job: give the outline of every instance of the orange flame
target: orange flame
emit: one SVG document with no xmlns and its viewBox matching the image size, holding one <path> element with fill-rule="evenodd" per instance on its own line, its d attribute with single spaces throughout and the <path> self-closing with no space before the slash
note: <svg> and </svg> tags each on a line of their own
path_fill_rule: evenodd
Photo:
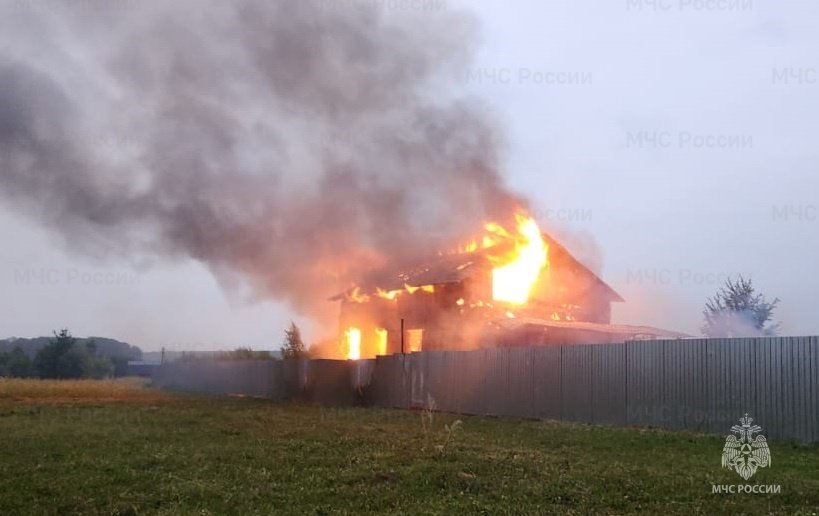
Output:
<svg viewBox="0 0 819 516">
<path fill-rule="evenodd" d="M 408 292 L 409 294 L 413 294 L 418 291 L 426 293 L 434 293 L 435 289 L 434 285 L 429 285 L 413 286 L 405 283 L 404 289 L 392 290 L 388 291 L 380 288 L 376 288 L 376 296 L 384 299 L 393 300 L 397 299 L 398 296 L 404 292 Z M 361 295 L 354 291 L 351 295 L 358 295 L 358 298 L 366 300 L 366 295 Z"/>
<path fill-rule="evenodd" d="M 347 294 L 348 299 L 355 302 L 359 303 L 363 303 L 369 301 L 369 296 L 360 292 L 360 287 L 356 286 L 350 291 Z"/>
<path fill-rule="evenodd" d="M 421 351 L 423 346 L 423 337 L 424 329 L 409 329 L 406 331 L 407 335 L 408 347 L 410 353 L 415 352 Z"/>
<path fill-rule="evenodd" d="M 527 303 L 540 277 L 549 266 L 548 246 L 535 220 L 524 211 L 514 214 L 515 228 L 506 228 L 495 222 L 486 223 L 484 233 L 464 246 L 459 247 L 459 251 L 473 252 L 481 248 L 481 255 L 487 257 L 491 266 L 492 300 L 465 300 L 462 296 L 455 301 L 456 306 L 483 309 L 494 309 L 493 301 L 504 303 L 503 312 L 508 318 L 516 318 L 515 308 Z M 436 293 L 435 285 L 411 285 L 405 282 L 402 289 L 388 290 L 376 288 L 375 292 L 363 293 L 358 286 L 347 292 L 347 300 L 363 303 L 375 297 L 395 301 L 400 296 L 412 295 L 420 291 L 419 295 Z M 348 359 L 357 360 L 362 357 L 362 333 L 360 328 L 350 327 L 344 331 L 343 344 Z M 370 340 L 371 336 L 368 328 L 367 356 L 373 351 L 377 354 L 385 354 L 387 347 L 387 331 L 383 328 L 375 328 L 374 342 Z M 410 353 L 423 349 L 423 328 L 407 329 Z M 558 313 L 551 317 L 563 318 Z M 468 262 L 466 266 L 471 265 L 475 260 Z M 458 311 L 464 313 L 464 307 Z"/>
<path fill-rule="evenodd" d="M 401 293 L 401 290 L 386 291 L 380 288 L 377 288 L 376 295 L 382 298 L 391 300 L 395 300 L 398 294 Z"/>
<path fill-rule="evenodd" d="M 345 330 L 345 339 L 347 347 L 347 358 L 351 360 L 356 360 L 360 359 L 361 349 L 361 329 L 354 327 L 350 327 Z"/>
<path fill-rule="evenodd" d="M 511 240 L 513 248 L 510 252 L 501 256 L 489 256 L 494 266 L 492 272 L 492 292 L 494 300 L 520 305 L 525 304 L 528 300 L 532 290 L 543 269 L 548 266 L 548 247 L 543 238 L 537 223 L 530 217 L 520 213 L 515 216 L 517 225 L 515 234 L 511 234 L 497 224 L 490 223 L 486 225 L 486 230 L 504 240 Z"/>
<path fill-rule="evenodd" d="M 387 351 L 387 340 L 388 334 L 386 329 L 380 328 L 376 328 L 375 331 L 376 336 L 377 352 L 378 355 L 386 355 Z"/>
</svg>

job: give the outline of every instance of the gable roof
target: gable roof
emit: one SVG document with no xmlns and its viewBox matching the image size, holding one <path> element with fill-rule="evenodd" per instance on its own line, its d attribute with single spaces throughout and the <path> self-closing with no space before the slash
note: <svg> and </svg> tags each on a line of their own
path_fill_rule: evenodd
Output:
<svg viewBox="0 0 819 516">
<path fill-rule="evenodd" d="M 481 249 L 467 253 L 445 254 L 430 257 L 402 269 L 381 271 L 372 275 L 357 285 L 363 294 L 374 294 L 378 288 L 387 291 L 403 289 L 407 285 L 415 287 L 426 285 L 457 283 L 492 268 L 485 250 Z M 544 239 L 549 247 L 549 256 L 552 263 L 558 262 L 564 267 L 579 275 L 593 278 L 611 302 L 625 302 L 622 297 L 586 266 L 569 253 L 567 249 L 547 234 L 543 232 Z M 355 287 L 329 298 L 331 300 L 340 300 Z"/>
<path fill-rule="evenodd" d="M 568 267 L 579 274 L 585 276 L 592 277 L 595 281 L 603 290 L 611 302 L 625 302 L 625 300 L 611 287 L 590 269 L 577 259 L 561 244 L 546 233 L 541 233 L 549 248 L 549 256 L 552 263 L 559 262 L 563 262 L 563 267 Z"/>
</svg>

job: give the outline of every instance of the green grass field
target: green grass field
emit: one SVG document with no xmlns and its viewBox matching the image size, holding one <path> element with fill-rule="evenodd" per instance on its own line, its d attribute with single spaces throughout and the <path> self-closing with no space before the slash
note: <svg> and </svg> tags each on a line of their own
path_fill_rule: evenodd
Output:
<svg viewBox="0 0 819 516">
<path fill-rule="evenodd" d="M 621 513 L 706 514 L 735 513 L 764 514 L 817 514 L 819 506 L 819 447 L 771 441 L 772 467 L 758 472 L 751 483 L 782 485 L 780 494 L 711 494 L 711 484 L 745 483 L 736 473 L 720 469 L 722 437 L 639 429 L 618 429 L 560 423 L 434 414 L 432 431 L 423 430 L 422 412 L 351 408 L 339 409 L 247 399 L 173 396 L 130 382 L 58 382 L 1 380 L 0 385 L 0 514 L 235 514 L 434 513 Z M 447 436 L 444 425 L 463 419 L 442 454 L 439 448 Z"/>
</svg>

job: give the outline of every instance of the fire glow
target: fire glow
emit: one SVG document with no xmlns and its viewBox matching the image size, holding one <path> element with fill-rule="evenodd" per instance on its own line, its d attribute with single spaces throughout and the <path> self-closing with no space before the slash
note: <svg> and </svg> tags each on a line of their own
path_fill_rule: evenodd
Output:
<svg viewBox="0 0 819 516">
<path fill-rule="evenodd" d="M 492 294 L 493 300 L 519 305 L 525 304 L 528 300 L 532 290 L 543 269 L 548 266 L 548 247 L 544 241 L 538 226 L 532 218 L 517 213 L 516 218 L 518 232 L 514 235 L 510 235 L 502 228 L 496 225 L 487 225 L 487 230 L 513 242 L 513 250 L 506 255 L 499 257 L 490 257 L 494 264 L 499 264 L 492 269 Z"/>
<path fill-rule="evenodd" d="M 386 329 L 380 328 L 375 328 L 376 340 L 376 344 L 377 354 L 381 355 L 385 355 L 387 352 L 387 344 L 388 334 Z"/>
<path fill-rule="evenodd" d="M 361 349 L 361 329 L 354 327 L 349 327 L 345 332 L 345 338 L 347 346 L 347 358 L 351 360 L 356 360 L 360 359 Z"/>
<path fill-rule="evenodd" d="M 523 211 L 514 214 L 514 227 L 506 227 L 494 222 L 485 224 L 483 233 L 468 244 L 458 247 L 457 251 L 442 254 L 476 254 L 480 256 L 466 256 L 464 264 L 458 266 L 458 271 L 478 263 L 486 263 L 486 286 L 460 296 L 453 301 L 461 315 L 468 318 L 470 310 L 476 310 L 480 312 L 497 311 L 498 315 L 513 318 L 517 317 L 514 310 L 527 304 L 541 276 L 549 267 L 549 248 L 535 220 Z M 363 292 L 356 286 L 345 294 L 346 301 L 359 305 L 366 303 L 387 301 L 389 305 L 381 305 L 380 311 L 387 306 L 400 310 L 399 298 L 413 302 L 405 306 L 434 306 L 440 302 L 439 291 L 444 299 L 448 295 L 447 286 L 431 284 L 411 284 L 405 281 L 402 288 L 395 286 L 390 289 L 375 287 Z M 369 320 L 356 319 L 351 326 L 344 325 L 342 349 L 348 359 L 353 360 L 386 353 L 389 346 L 387 324 L 369 326 Z M 423 350 L 424 329 L 416 327 L 405 330 L 404 335 L 398 337 L 403 350 L 413 352 Z M 487 262 L 481 262 L 482 256 Z M 416 303 L 430 303 L 426 305 Z"/>
<path fill-rule="evenodd" d="M 480 249 L 485 251 L 492 265 L 492 300 L 517 305 L 526 304 L 543 270 L 549 266 L 548 247 L 535 220 L 523 212 L 519 212 L 515 214 L 516 227 L 513 232 L 496 223 L 487 223 L 484 228 L 486 232 L 482 237 L 458 248 L 456 252 L 473 252 Z"/>
</svg>

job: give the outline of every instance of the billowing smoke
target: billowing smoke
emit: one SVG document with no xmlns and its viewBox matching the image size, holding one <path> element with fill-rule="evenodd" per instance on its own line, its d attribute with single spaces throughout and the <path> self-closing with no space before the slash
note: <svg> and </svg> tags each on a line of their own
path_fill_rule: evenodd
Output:
<svg viewBox="0 0 819 516">
<path fill-rule="evenodd" d="M 458 97 L 458 73 L 467 69 L 477 30 L 471 16 L 449 10 L 392 13 L 370 2 L 296 0 L 208 2 L 127 1 L 123 0 L 64 2 L 18 0 L 3 2 L 0 14 L 0 194 L 10 204 L 50 226 L 71 246 L 96 255 L 129 259 L 195 259 L 205 264 L 225 284 L 250 287 L 255 294 L 288 301 L 296 311 L 313 316 L 337 310 L 326 298 L 360 274 L 388 261 L 431 252 L 451 244 L 489 219 L 504 219 L 519 200 L 505 190 L 499 172 L 499 134 L 491 114 L 473 99 Z"/>
<path fill-rule="evenodd" d="M 756 314 L 749 310 L 745 311 L 735 311 L 727 310 L 720 313 L 714 314 L 706 317 L 708 324 L 703 328 L 703 332 L 706 336 L 716 338 L 758 337 L 771 336 L 775 336 L 778 329 L 778 324 L 768 328 L 760 328 L 758 323 L 755 320 Z"/>
</svg>

